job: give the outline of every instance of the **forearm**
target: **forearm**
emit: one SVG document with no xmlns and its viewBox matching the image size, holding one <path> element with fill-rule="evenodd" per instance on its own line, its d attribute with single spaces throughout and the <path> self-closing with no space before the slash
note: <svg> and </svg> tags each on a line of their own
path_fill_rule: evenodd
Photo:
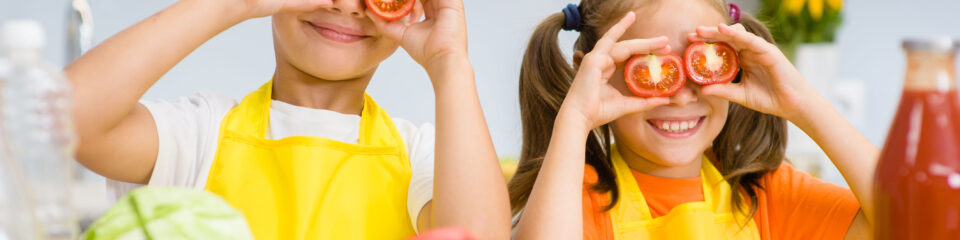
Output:
<svg viewBox="0 0 960 240">
<path fill-rule="evenodd" d="M 115 126 L 134 109 L 139 99 L 157 80 L 197 47 L 220 32 L 240 21 L 234 11 L 218 5 L 217 1 L 195 0 L 181 0 L 162 11 L 121 32 L 95 47 L 65 68 L 66 73 L 74 87 L 74 109 L 75 121 L 81 137 L 104 132 Z"/>
<path fill-rule="evenodd" d="M 582 214 L 582 200 L 585 144 L 589 131 L 573 117 L 565 117 L 562 110 L 556 120 L 549 146 L 536 180 L 516 229 L 516 239 L 562 239 L 579 238 L 583 237 Z"/>
<path fill-rule="evenodd" d="M 428 71 L 436 94 L 436 124 L 435 169 L 434 197 L 431 204 L 432 221 L 428 224 L 430 228 L 453 226 L 465 228 L 481 239 L 508 239 L 510 226 L 509 205 L 505 182 L 481 108 L 475 85 L 473 69 L 466 57 L 455 56 L 443 60 Z"/>
<path fill-rule="evenodd" d="M 873 178 L 880 150 L 868 140 L 850 124 L 823 98 L 818 96 L 814 104 L 808 104 L 810 113 L 804 114 L 799 120 L 793 122 L 799 127 L 817 143 L 840 171 L 856 196 L 868 221 L 872 222 L 873 212 Z"/>
</svg>

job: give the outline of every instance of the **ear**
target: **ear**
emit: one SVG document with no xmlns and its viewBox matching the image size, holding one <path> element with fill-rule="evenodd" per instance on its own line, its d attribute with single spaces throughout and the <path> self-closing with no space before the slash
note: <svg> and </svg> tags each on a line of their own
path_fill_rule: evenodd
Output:
<svg viewBox="0 0 960 240">
<path fill-rule="evenodd" d="M 579 69 L 579 66 L 585 54 L 583 51 L 579 50 L 575 50 L 573 56 L 573 64 L 574 70 L 575 70 Z"/>
</svg>

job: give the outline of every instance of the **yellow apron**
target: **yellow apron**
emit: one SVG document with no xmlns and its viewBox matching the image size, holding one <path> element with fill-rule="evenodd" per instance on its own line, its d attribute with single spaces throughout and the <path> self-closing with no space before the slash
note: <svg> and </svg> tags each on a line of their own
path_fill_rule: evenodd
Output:
<svg viewBox="0 0 960 240">
<path fill-rule="evenodd" d="M 317 137 L 296 136 L 277 140 L 265 139 L 268 127 L 272 88 L 272 80 L 246 97 L 226 115 L 221 126 L 217 152 L 205 186 L 207 190 L 219 195 L 244 214 L 256 239 L 399 239 L 415 235 L 406 207 L 407 193 L 411 172 L 409 161 L 403 141 L 390 118 L 369 96 L 365 95 L 361 117 L 359 143 L 353 144 Z"/>
<path fill-rule="evenodd" d="M 754 239 L 760 239 L 758 230 L 753 219 L 748 219 L 747 214 L 732 209 L 731 202 L 731 196 L 732 192 L 729 185 L 718 171 L 705 156 L 702 161 L 701 176 L 703 184 L 704 201 L 683 203 L 672 208 L 668 214 L 652 219 L 649 208 L 628 166 L 614 145 L 611 149 L 613 166 L 617 179 L 620 199 L 616 205 L 610 212 L 612 228 L 615 239 Z M 745 226 L 743 220 L 748 220 Z"/>
</svg>

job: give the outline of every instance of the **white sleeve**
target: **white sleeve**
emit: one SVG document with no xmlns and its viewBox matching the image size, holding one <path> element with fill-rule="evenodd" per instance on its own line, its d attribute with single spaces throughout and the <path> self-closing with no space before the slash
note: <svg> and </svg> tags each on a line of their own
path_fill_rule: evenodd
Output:
<svg viewBox="0 0 960 240">
<path fill-rule="evenodd" d="M 176 101 L 140 101 L 149 110 L 157 126 L 158 138 L 158 154 L 149 183 L 152 186 L 176 186 L 194 188 L 202 188 L 216 147 L 220 123 L 226 113 L 236 105 L 236 101 L 227 96 L 208 92 L 199 92 L 192 96 L 180 98 Z M 143 185 L 115 181 L 107 179 L 108 191 L 118 198 L 130 190 Z"/>
<path fill-rule="evenodd" d="M 418 231 L 417 224 L 419 214 L 425 204 L 433 199 L 434 166 L 435 129 L 433 125 L 428 123 L 421 125 L 419 128 L 407 121 L 402 119 L 394 121 L 398 131 L 404 138 L 411 165 L 412 174 L 408 189 L 408 196 L 407 203 L 408 213 L 415 231 Z"/>
</svg>

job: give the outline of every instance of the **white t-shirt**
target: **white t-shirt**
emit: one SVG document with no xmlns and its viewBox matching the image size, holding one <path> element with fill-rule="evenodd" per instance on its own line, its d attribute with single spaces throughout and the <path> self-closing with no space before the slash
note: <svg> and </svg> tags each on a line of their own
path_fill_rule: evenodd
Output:
<svg viewBox="0 0 960 240">
<path fill-rule="evenodd" d="M 238 104 L 235 100 L 224 95 L 207 92 L 199 92 L 192 96 L 182 98 L 177 101 L 141 101 L 151 113 L 156 123 L 159 139 L 158 155 L 148 186 L 174 186 L 204 189 L 207 178 L 216 152 L 221 121 L 232 108 Z M 321 137 L 348 143 L 358 143 L 360 123 L 360 116 L 340 113 L 334 111 L 301 107 L 278 101 L 273 99 L 270 111 L 270 125 L 266 138 L 271 139 L 280 139 L 292 136 L 308 136 Z M 397 130 L 404 140 L 410 160 L 412 174 L 408 190 L 407 209 L 415 230 L 418 215 L 423 206 L 432 199 L 434 160 L 434 127 L 428 123 L 418 127 L 407 120 L 392 118 Z M 143 185 L 107 180 L 108 190 L 118 198 L 130 190 Z"/>
</svg>

